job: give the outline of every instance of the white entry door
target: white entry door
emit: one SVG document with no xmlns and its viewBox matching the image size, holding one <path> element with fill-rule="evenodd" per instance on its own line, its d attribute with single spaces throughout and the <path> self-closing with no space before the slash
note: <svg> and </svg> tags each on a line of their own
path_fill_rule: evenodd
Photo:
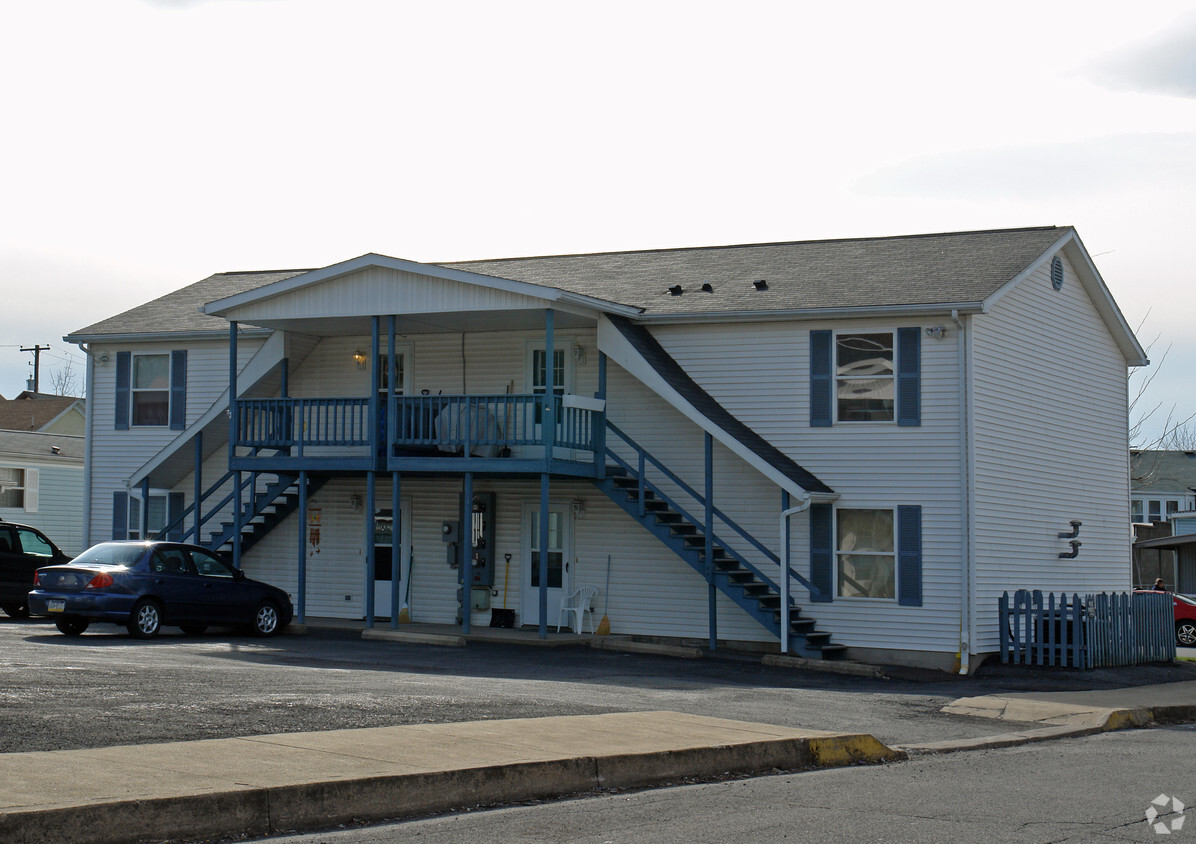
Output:
<svg viewBox="0 0 1196 844">
<path fill-rule="evenodd" d="M 560 607 L 563 600 L 572 590 L 572 533 L 571 510 L 560 506 L 551 506 L 549 510 L 547 559 L 547 624 L 555 627 L 559 618 Z M 540 517 L 539 505 L 528 504 L 523 517 L 524 539 L 521 624 L 538 626 L 540 622 Z"/>
<path fill-rule="evenodd" d="M 378 510 L 375 517 L 374 586 L 374 614 L 376 618 L 390 618 L 392 611 L 392 577 L 400 578 L 399 593 L 400 607 L 406 592 L 405 578 L 409 576 L 407 562 L 409 558 L 407 538 L 410 534 L 409 513 L 411 508 L 404 502 L 396 533 L 392 509 L 388 508 Z"/>
</svg>

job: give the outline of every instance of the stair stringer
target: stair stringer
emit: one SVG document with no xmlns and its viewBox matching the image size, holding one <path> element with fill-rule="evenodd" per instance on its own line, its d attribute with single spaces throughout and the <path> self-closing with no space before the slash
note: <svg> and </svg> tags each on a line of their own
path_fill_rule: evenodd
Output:
<svg viewBox="0 0 1196 844">
<path fill-rule="evenodd" d="M 638 479 L 630 474 L 615 474 L 594 482 L 611 500 L 661 542 L 705 578 L 706 574 L 704 525 L 690 518 L 664 496 L 650 488 L 645 492 L 645 513 L 641 516 L 639 512 Z M 732 550 L 715 534 L 713 544 L 714 584 L 719 591 L 779 639 L 781 634 L 780 591 L 774 583 L 741 564 Z M 840 658 L 845 646 L 830 643 L 830 633 L 818 631 L 814 620 L 802 614 L 802 608 L 790 600 L 790 652 L 796 655 L 819 659 Z"/>
</svg>

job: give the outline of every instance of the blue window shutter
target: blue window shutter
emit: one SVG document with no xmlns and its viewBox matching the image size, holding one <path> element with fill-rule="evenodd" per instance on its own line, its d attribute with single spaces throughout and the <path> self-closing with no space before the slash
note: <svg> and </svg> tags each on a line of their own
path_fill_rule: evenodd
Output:
<svg viewBox="0 0 1196 844">
<path fill-rule="evenodd" d="M 170 419 L 170 429 L 175 430 L 181 430 L 185 428 L 186 418 L 186 388 L 187 350 L 176 350 L 171 352 Z"/>
<path fill-rule="evenodd" d="M 832 423 L 833 381 L 832 374 L 832 332 L 828 330 L 811 330 L 810 335 L 810 427 L 830 427 Z"/>
<path fill-rule="evenodd" d="M 184 508 L 184 494 L 180 492 L 169 492 L 167 503 L 167 525 L 173 525 L 169 530 L 166 538 L 171 541 L 182 541 L 184 529 L 181 520 Z"/>
<path fill-rule="evenodd" d="M 127 540 L 128 522 L 128 493 L 121 491 L 115 491 L 113 497 L 112 540 Z"/>
<path fill-rule="evenodd" d="M 833 598 L 833 513 L 832 506 L 827 503 L 814 503 L 809 508 L 810 532 L 810 560 L 811 582 L 822 594 L 811 593 L 810 600 L 814 602 L 831 602 Z"/>
<path fill-rule="evenodd" d="M 916 504 L 897 507 L 897 528 L 898 604 L 905 606 L 922 606 L 922 508 Z"/>
<path fill-rule="evenodd" d="M 130 404 L 131 370 L 131 352 L 123 351 L 116 354 L 115 416 L 114 429 L 119 430 L 129 430 Z"/>
<path fill-rule="evenodd" d="M 921 328 L 898 328 L 897 333 L 897 425 L 902 426 L 921 426 L 920 377 L 920 360 Z"/>
</svg>

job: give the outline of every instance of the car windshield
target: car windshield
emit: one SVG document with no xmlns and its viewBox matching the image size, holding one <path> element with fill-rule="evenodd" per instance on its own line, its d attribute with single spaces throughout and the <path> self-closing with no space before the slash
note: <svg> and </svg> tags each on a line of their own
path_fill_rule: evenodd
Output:
<svg viewBox="0 0 1196 844">
<path fill-rule="evenodd" d="M 90 548 L 83 552 L 72 561 L 76 564 L 85 563 L 108 565 L 129 565 L 137 561 L 145 552 L 147 546 L 140 544 L 112 543 L 101 543 Z"/>
</svg>

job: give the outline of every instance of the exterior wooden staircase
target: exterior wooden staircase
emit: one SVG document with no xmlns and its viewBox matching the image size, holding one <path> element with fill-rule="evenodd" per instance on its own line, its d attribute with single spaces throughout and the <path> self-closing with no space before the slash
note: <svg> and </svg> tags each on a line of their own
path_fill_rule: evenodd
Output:
<svg viewBox="0 0 1196 844">
<path fill-rule="evenodd" d="M 700 496 L 661 464 L 636 446 L 624 433 L 610 427 L 640 452 L 639 467 L 634 467 L 608 449 L 607 454 L 617 465 L 608 467 L 607 476 L 594 482 L 610 499 L 705 578 L 707 574 L 705 525 L 664 493 L 661 488 L 643 478 L 645 465 L 651 463 L 681 489 L 698 501 L 704 513 L 705 505 Z M 781 590 L 776 582 L 760 570 L 716 533 L 712 541 L 711 570 L 715 587 L 779 639 L 781 634 Z M 803 615 L 801 607 L 789 598 L 790 650 L 794 655 L 827 660 L 842 658 L 845 646 L 831 643 L 829 633 L 817 630 L 815 620 Z M 720 521 L 749 542 L 772 563 L 779 565 L 777 556 L 720 513 Z M 810 583 L 793 572 L 800 588 L 810 588 Z"/>
</svg>

